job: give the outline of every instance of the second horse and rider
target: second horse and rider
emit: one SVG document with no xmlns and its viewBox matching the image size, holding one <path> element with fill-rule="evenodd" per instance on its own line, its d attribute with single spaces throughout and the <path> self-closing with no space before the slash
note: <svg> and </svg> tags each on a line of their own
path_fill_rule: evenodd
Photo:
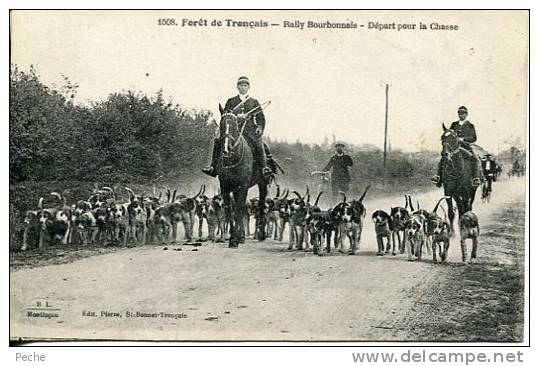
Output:
<svg viewBox="0 0 539 366">
<path fill-rule="evenodd" d="M 279 166 L 272 157 L 269 147 L 262 140 L 266 122 L 263 110 L 265 106 L 249 95 L 250 80 L 242 75 L 237 82 L 238 95 L 228 99 L 224 108 L 220 107 L 221 119 L 218 136 L 214 141 L 211 164 L 201 170 L 210 177 L 219 177 L 221 192 L 228 208 L 230 237 L 229 246 L 234 248 L 245 239 L 245 215 L 249 203 L 258 205 L 254 210 L 259 241 L 266 238 L 268 211 L 277 211 L 276 215 L 280 217 L 281 233 L 287 223 L 290 228 L 290 248 L 312 250 L 320 254 L 331 250 L 331 242 L 341 252 L 358 253 L 366 210 L 362 202 L 370 186 L 366 187 L 361 198 L 347 201 L 347 193 L 351 180 L 348 168 L 353 165 L 352 157 L 344 153 L 345 144 L 339 142 L 335 144 L 336 153 L 321 173 L 326 174 L 331 172 L 331 188 L 333 200 L 341 193 L 343 200 L 334 207 L 323 211 L 318 205 L 321 191 L 315 203 L 311 204 L 309 190 L 304 194 L 293 192 L 296 197 L 289 199 L 282 196 L 267 197 L 267 189 Z M 420 259 L 423 248 L 432 253 L 434 262 L 438 251 L 442 261 L 446 261 L 449 238 L 453 233 L 453 199 L 457 204 L 461 234 L 462 260 L 466 261 L 465 239 L 473 239 L 472 259 L 476 257 L 479 228 L 478 220 L 472 209 L 476 189 L 485 181 L 481 161 L 475 150 L 477 136 L 474 125 L 468 120 L 468 109 L 463 106 L 458 108 L 458 119 L 448 128 L 443 124 L 442 151 L 437 173 L 432 179 L 438 187 L 444 187 L 444 195 L 431 211 L 413 207 L 411 199 L 407 195 L 405 207 L 391 207 L 389 211 L 377 210 L 372 215 L 378 243 L 378 254 L 391 253 L 395 255 L 397 246 L 402 254 L 407 247 L 409 261 L 414 256 Z M 233 176 L 241 176 L 243 171 L 237 170 L 244 158 L 245 149 L 238 146 L 241 140 L 246 141 L 252 152 L 251 168 L 241 181 Z M 257 184 L 260 196 L 247 202 L 247 190 Z M 447 212 L 443 209 L 443 217 L 437 213 L 440 201 L 445 198 L 448 206 Z"/>
</svg>

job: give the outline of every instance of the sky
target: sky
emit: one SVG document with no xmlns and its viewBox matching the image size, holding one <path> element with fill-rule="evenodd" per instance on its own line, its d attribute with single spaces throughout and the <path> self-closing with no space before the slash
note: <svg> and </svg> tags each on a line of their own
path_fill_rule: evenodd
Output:
<svg viewBox="0 0 539 366">
<path fill-rule="evenodd" d="M 49 85 L 62 85 L 62 74 L 79 84 L 76 102 L 83 103 L 105 99 L 112 92 L 134 89 L 153 96 L 161 88 L 166 97 L 186 108 L 209 109 L 218 117 L 218 105 L 236 94 L 236 79 L 243 74 L 251 79 L 250 95 L 262 102 L 272 100 L 265 111 L 267 123 L 265 134 L 274 139 L 320 144 L 326 136 L 350 143 L 383 146 L 385 110 L 385 83 L 389 84 L 388 135 L 392 147 L 407 151 L 440 150 L 441 123 L 448 124 L 457 119 L 457 108 L 463 104 L 469 108 L 469 118 L 476 126 L 479 144 L 495 154 L 508 138 L 516 137 L 526 141 L 528 70 L 528 12 L 522 11 L 265 11 L 13 11 L 11 27 L 12 62 L 24 71 L 34 64 L 43 82 Z M 283 21 L 356 22 L 357 29 L 340 29 L 284 28 Z M 263 21 L 281 25 L 259 28 L 209 26 L 212 20 Z M 390 24 L 416 24 L 415 30 L 369 29 L 368 22 Z M 459 26 L 457 30 L 418 30 L 418 22 Z M 180 26 L 183 19 L 197 20 L 202 18 L 208 20 L 208 26 Z M 174 18 L 179 26 L 158 26 L 159 18 Z"/>
</svg>

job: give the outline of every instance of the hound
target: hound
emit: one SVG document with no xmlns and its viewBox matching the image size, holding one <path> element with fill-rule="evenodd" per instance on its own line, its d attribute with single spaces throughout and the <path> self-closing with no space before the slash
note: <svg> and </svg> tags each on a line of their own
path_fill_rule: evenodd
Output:
<svg viewBox="0 0 539 366">
<path fill-rule="evenodd" d="M 213 241 L 220 242 L 225 242 L 225 224 L 226 218 L 225 213 L 224 200 L 222 196 L 219 194 L 213 197 L 209 203 L 208 212 L 208 239 Z M 220 238 L 216 240 L 216 229 L 219 236 L 220 234 Z"/>
<path fill-rule="evenodd" d="M 382 210 L 376 210 L 372 215 L 372 219 L 375 226 L 375 230 L 378 247 L 377 255 L 381 256 L 384 255 L 384 244 L 383 239 L 386 238 L 387 244 L 385 250 L 385 254 L 389 253 L 392 247 L 392 255 L 396 255 L 396 246 L 394 241 L 392 244 L 393 230 L 393 223 L 390 215 L 386 212 Z"/>
<path fill-rule="evenodd" d="M 287 224 L 290 225 L 290 204 L 292 200 L 288 200 L 289 191 L 290 190 L 286 189 L 285 193 L 277 200 L 275 205 L 277 209 L 278 213 L 278 236 L 277 240 L 282 241 L 285 228 Z"/>
<path fill-rule="evenodd" d="M 173 230 L 174 241 L 178 240 L 177 239 L 177 225 L 180 221 L 183 223 L 185 231 L 185 238 L 187 241 L 191 241 L 193 236 L 194 217 L 195 215 L 196 201 L 200 195 L 201 195 L 205 192 L 206 186 L 202 185 L 198 193 L 194 197 L 189 197 L 184 195 L 180 195 L 176 198 L 175 196 L 176 192 L 175 190 L 171 202 L 178 205 L 174 206 L 172 211 L 174 212 L 175 218 L 172 222 L 173 226 L 172 228 Z"/>
<path fill-rule="evenodd" d="M 450 244 L 450 225 L 447 219 L 437 218 L 433 223 L 432 248 L 433 262 L 437 264 L 437 251 L 439 252 L 440 258 L 443 263 L 447 261 L 447 257 L 448 251 Z"/>
<path fill-rule="evenodd" d="M 201 241 L 203 234 L 203 223 L 205 219 L 208 229 L 208 233 L 210 229 L 209 226 L 208 211 L 210 204 L 210 200 L 208 196 L 203 193 L 195 199 L 195 214 L 198 220 L 198 237 Z"/>
<path fill-rule="evenodd" d="M 92 206 L 89 201 L 79 200 L 76 204 L 72 206 L 72 228 L 69 241 L 73 243 L 86 245 L 89 241 L 93 241 L 95 239 L 96 227 L 96 220 L 92 213 Z M 88 240 L 89 237 L 92 240 Z"/>
<path fill-rule="evenodd" d="M 471 255 L 469 263 L 475 263 L 477 258 L 478 243 L 478 239 L 480 232 L 479 222 L 476 214 L 471 211 L 466 211 L 462 216 L 459 221 L 460 233 L 460 239 L 462 255 L 462 261 L 466 263 L 467 257 L 467 251 L 466 240 L 471 239 L 473 243 Z"/>
<path fill-rule="evenodd" d="M 71 207 L 66 205 L 65 197 L 53 191 L 50 195 L 57 197 L 61 203 L 55 207 L 47 209 L 43 208 L 43 197 L 40 198 L 38 206 L 40 210 L 39 220 L 41 225 L 41 229 L 39 239 L 39 248 L 42 252 L 49 243 L 53 243 L 56 239 L 60 240 L 63 245 L 67 245 L 71 230 L 71 215 L 72 217 Z"/>
<path fill-rule="evenodd" d="M 343 253 L 348 252 L 352 255 L 358 254 L 363 226 L 363 221 L 366 215 L 366 210 L 363 204 L 363 201 L 370 187 L 370 183 L 358 200 L 353 200 L 348 203 L 346 201 L 346 196 L 343 191 L 341 193 L 344 197 L 343 202 L 338 205 L 334 210 L 336 213 L 339 224 L 338 226 L 339 246 L 339 252 Z M 345 238 L 347 238 L 350 244 L 348 249 L 345 249 Z"/>
<path fill-rule="evenodd" d="M 290 239 L 288 249 L 290 250 L 294 248 L 294 246 L 299 250 L 303 250 L 303 246 L 305 234 L 305 220 L 307 213 L 307 202 L 306 197 L 309 195 L 308 188 L 307 189 L 306 195 L 302 196 L 296 191 L 292 191 L 298 198 L 293 199 L 290 205 Z M 308 241 L 306 244 L 308 248 L 309 246 Z"/>
<path fill-rule="evenodd" d="M 125 187 L 125 190 L 129 192 L 129 200 L 130 202 L 127 206 L 128 219 L 128 223 L 127 240 L 123 240 L 127 244 L 129 239 L 132 239 L 136 244 L 138 243 L 142 245 L 146 245 L 147 227 L 147 212 L 143 204 L 144 200 L 144 196 L 137 197 L 131 189 Z"/>
<path fill-rule="evenodd" d="M 411 195 L 408 195 L 409 205 L 412 212 L 412 215 L 416 215 L 422 217 L 424 236 L 424 241 L 422 247 L 421 245 L 421 250 L 425 247 L 427 251 L 427 254 L 431 254 L 431 241 L 432 231 L 428 224 L 429 220 L 435 218 L 437 215 L 433 214 L 425 209 L 421 209 L 418 201 L 416 201 L 417 205 L 415 210 L 411 200 Z M 419 258 L 421 257 L 421 253 L 419 253 Z"/>
<path fill-rule="evenodd" d="M 77 239 L 82 245 L 86 245 L 89 243 L 95 243 L 97 234 L 96 220 L 94 215 L 92 211 L 87 211 L 78 215 L 75 219 L 74 223 L 76 227 Z"/>
<path fill-rule="evenodd" d="M 443 200 L 450 197 L 444 196 L 439 200 L 430 214 L 426 221 L 427 229 L 426 231 L 430 238 L 432 248 L 433 262 L 437 264 L 437 251 L 439 252 L 441 261 L 446 263 L 450 240 L 450 224 L 448 220 L 446 212 L 440 204 Z M 438 206 L 444 211 L 444 218 L 440 217 L 437 213 Z"/>
<path fill-rule="evenodd" d="M 24 220 L 23 242 L 22 244 L 21 251 L 25 251 L 29 248 L 29 243 L 37 246 L 39 242 L 40 230 L 40 221 L 39 217 L 41 212 L 34 210 L 30 210 L 26 212 Z"/>
<path fill-rule="evenodd" d="M 394 246 L 398 245 L 399 251 L 401 254 L 405 252 L 405 240 L 406 242 L 405 233 L 405 224 L 408 219 L 410 214 L 406 208 L 400 207 L 391 207 L 390 216 L 393 224 L 392 241 Z"/>
<path fill-rule="evenodd" d="M 413 260 L 412 256 L 415 255 L 420 261 L 422 252 L 422 248 L 425 242 L 425 231 L 424 227 L 425 223 L 425 219 L 422 215 L 417 213 L 413 213 L 406 222 L 405 228 L 406 234 L 405 236 L 406 240 L 406 249 L 408 257 L 408 262 Z"/>
</svg>

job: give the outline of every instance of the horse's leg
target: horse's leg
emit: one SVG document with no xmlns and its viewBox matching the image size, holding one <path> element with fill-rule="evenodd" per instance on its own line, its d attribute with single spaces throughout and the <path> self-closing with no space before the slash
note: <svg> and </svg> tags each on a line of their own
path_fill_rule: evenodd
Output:
<svg viewBox="0 0 539 366">
<path fill-rule="evenodd" d="M 226 209 L 226 214 L 227 220 L 229 224 L 229 248 L 238 248 L 238 240 L 236 230 L 236 224 L 234 221 L 234 209 L 232 201 L 231 192 L 229 191 L 224 191 L 222 186 L 220 191 L 224 192 L 223 195 L 224 202 Z"/>
<path fill-rule="evenodd" d="M 466 238 L 462 237 L 461 238 L 460 240 L 461 244 L 462 262 L 465 263 L 467 258 L 467 257 Z"/>
<path fill-rule="evenodd" d="M 200 216 L 197 215 L 198 221 L 198 238 L 201 239 L 202 237 L 202 230 L 203 222 L 203 218 L 200 214 Z"/>
<path fill-rule="evenodd" d="M 295 229 L 291 222 L 291 224 L 289 226 L 289 244 L 288 248 L 289 250 L 293 249 L 295 242 Z"/>
<path fill-rule="evenodd" d="M 446 201 L 448 208 L 448 216 L 450 223 L 450 236 L 454 236 L 454 222 L 455 214 L 453 206 L 453 201 L 452 197 L 448 198 L 447 197 Z M 449 194 L 445 193 L 446 196 Z"/>
<path fill-rule="evenodd" d="M 244 223 L 243 219 L 246 207 L 246 201 L 247 197 L 248 189 L 247 187 L 239 188 L 234 192 L 234 196 L 236 204 L 235 209 L 235 220 L 237 229 L 238 239 L 238 243 L 245 243 L 245 230 Z"/>
<path fill-rule="evenodd" d="M 437 263 L 437 255 L 436 253 L 438 245 L 437 241 L 433 240 L 431 246 L 432 244 L 432 251 L 433 263 Z M 440 257 L 441 255 L 441 248 L 440 250 Z"/>
<path fill-rule="evenodd" d="M 266 239 L 266 216 L 264 213 L 266 197 L 267 197 L 267 183 L 265 179 L 261 179 L 263 180 L 258 184 L 259 197 L 258 206 L 258 210 L 259 221 L 257 224 L 258 227 L 257 238 L 260 242 Z"/>
<path fill-rule="evenodd" d="M 478 238 L 474 236 L 472 240 L 473 242 L 472 250 L 470 259 L 470 263 L 474 263 L 476 262 L 478 246 Z"/>
</svg>

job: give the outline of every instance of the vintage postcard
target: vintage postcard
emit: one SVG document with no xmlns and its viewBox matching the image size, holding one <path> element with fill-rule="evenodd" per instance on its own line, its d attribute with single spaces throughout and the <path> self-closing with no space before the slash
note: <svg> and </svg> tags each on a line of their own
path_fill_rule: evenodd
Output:
<svg viewBox="0 0 539 366">
<path fill-rule="evenodd" d="M 10 15 L 9 213 L 10 295 L 10 337 L 11 341 L 57 340 L 436 342 L 478 342 L 523 344 L 528 341 L 526 212 L 528 104 L 529 12 L 524 10 L 289 11 L 85 10 L 11 10 Z"/>
</svg>

